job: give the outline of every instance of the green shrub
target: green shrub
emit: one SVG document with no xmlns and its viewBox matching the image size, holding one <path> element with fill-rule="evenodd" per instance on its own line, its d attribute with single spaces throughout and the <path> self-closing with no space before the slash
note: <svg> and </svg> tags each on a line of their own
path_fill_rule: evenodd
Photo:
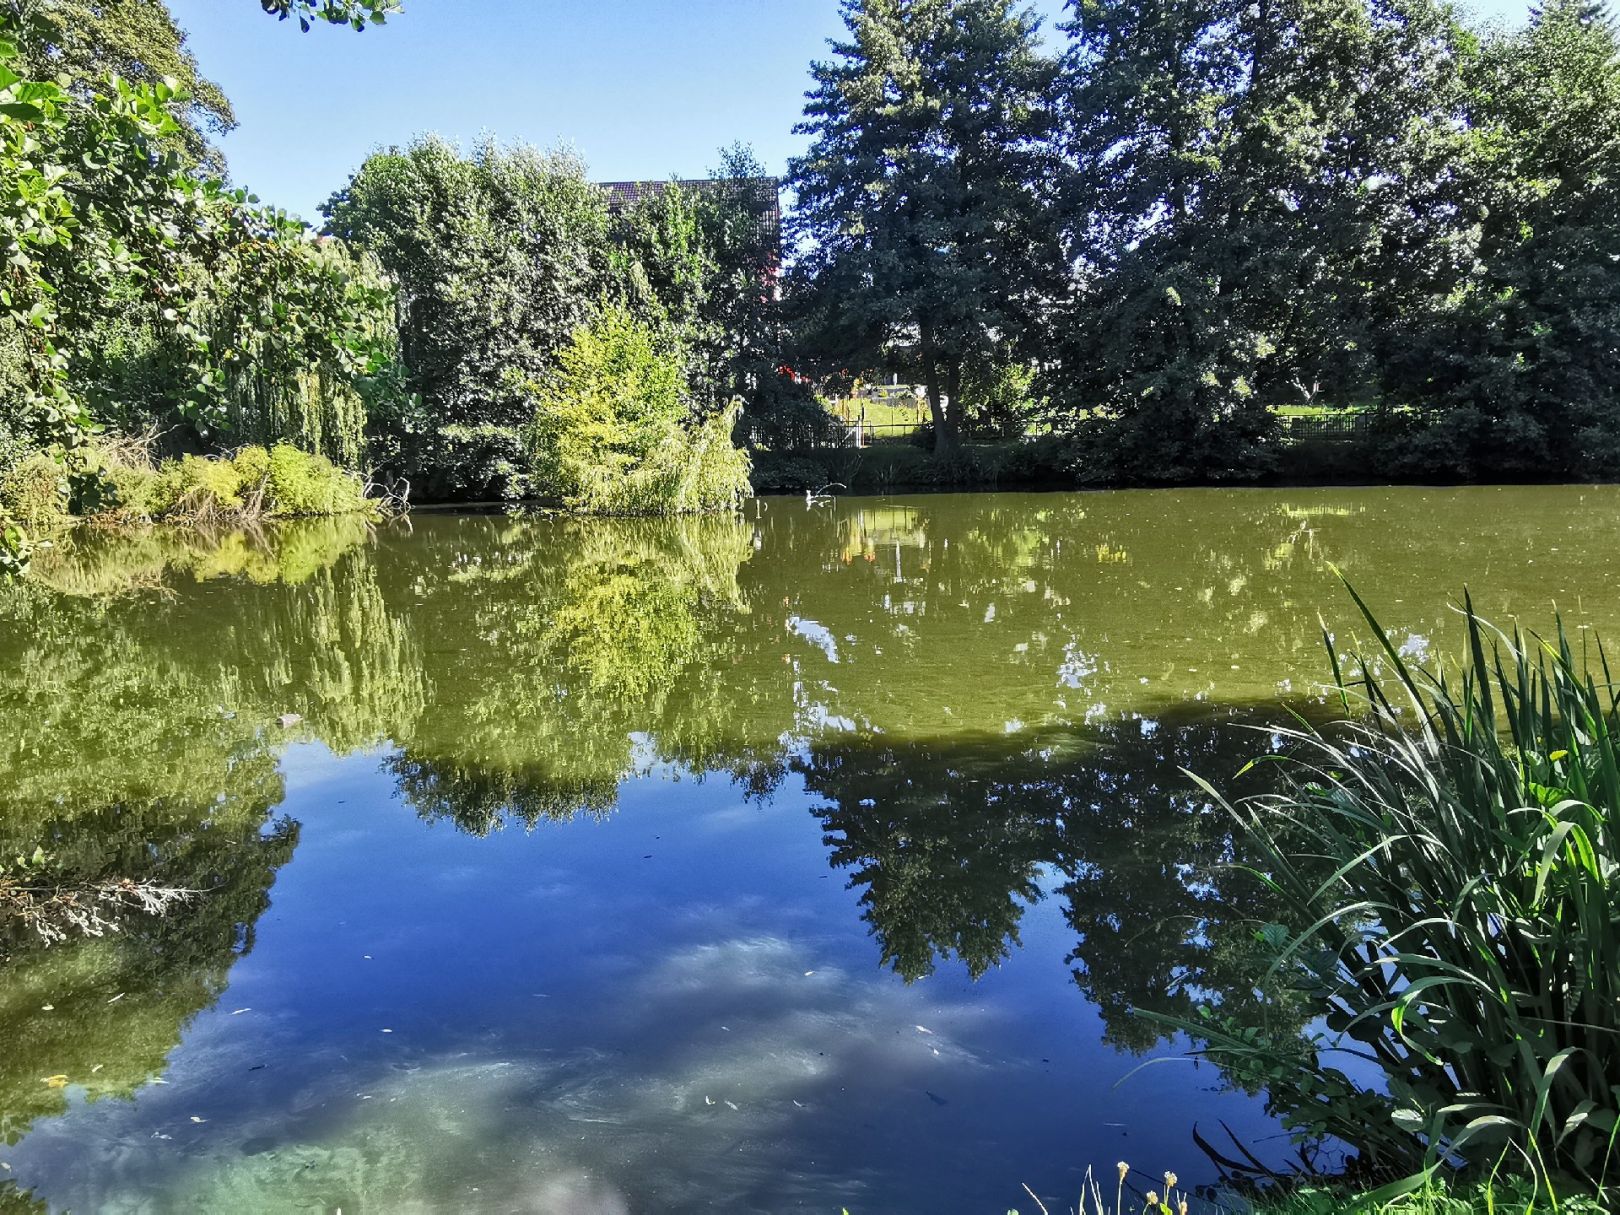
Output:
<svg viewBox="0 0 1620 1215">
<path fill-rule="evenodd" d="M 1459 678 L 1410 666 L 1363 605 L 1378 651 L 1344 668 L 1329 643 L 1338 694 L 1354 720 L 1326 731 L 1304 725 L 1285 733 L 1295 747 L 1285 791 L 1231 807 L 1259 870 L 1292 912 L 1292 924 L 1265 930 L 1277 950 L 1276 981 L 1297 984 L 1318 1002 L 1328 1034 L 1279 1040 L 1214 1021 L 1196 1026 L 1212 1057 L 1237 1078 L 1266 1085 L 1273 1110 L 1301 1138 L 1337 1138 L 1354 1146 L 1373 1175 L 1417 1174 L 1457 1160 L 1484 1166 L 1499 1158 L 1598 1185 L 1617 1179 L 1620 1102 L 1620 698 L 1599 645 L 1574 652 L 1560 623 L 1554 640 L 1497 634 L 1467 605 L 1469 648 Z M 1336 1066 L 1342 1050 L 1374 1063 L 1378 1081 Z"/>
<path fill-rule="evenodd" d="M 287 517 L 343 514 L 371 510 L 372 506 L 366 497 L 365 487 L 358 477 L 335 466 L 325 457 L 304 452 L 285 444 L 274 446 L 268 456 L 266 506 L 269 514 Z"/>
<path fill-rule="evenodd" d="M 176 461 L 167 461 L 159 468 L 158 481 L 151 500 L 155 509 L 150 512 L 155 515 L 179 515 L 197 518 L 208 518 L 234 514 L 244 506 L 241 498 L 242 478 L 229 460 L 187 454 Z"/>
<path fill-rule="evenodd" d="M 150 518 L 160 513 L 164 504 L 159 500 L 168 487 L 153 468 L 120 463 L 103 465 L 98 471 L 102 489 L 100 513 L 121 516 L 134 520 Z"/>
<path fill-rule="evenodd" d="M 260 446 L 245 446 L 232 457 L 188 455 L 153 465 L 146 443 L 103 439 L 95 448 L 90 462 L 99 484 L 82 509 L 85 514 L 115 522 L 165 521 L 250 518 L 262 515 L 291 516 L 330 515 L 373 510 L 359 477 L 335 467 L 329 460 L 282 444 L 269 451 Z"/>
<path fill-rule="evenodd" d="M 748 493 L 748 458 L 731 440 L 739 411 L 736 405 L 698 425 L 687 422 L 686 387 L 681 352 L 622 308 L 607 308 L 595 322 L 579 329 L 561 354 L 559 372 L 548 384 L 533 390 L 538 400 L 528 440 L 533 491 L 584 513 L 639 515 L 691 513 L 731 509 Z"/>
<path fill-rule="evenodd" d="M 752 454 L 751 482 L 755 493 L 801 492 L 819 489 L 835 479 L 829 472 L 827 465 L 814 451 L 798 453 L 770 450 L 760 450 Z"/>
<path fill-rule="evenodd" d="M 244 492 L 255 492 L 264 486 L 268 477 L 270 468 L 270 454 L 267 449 L 259 445 L 249 445 L 239 450 L 231 461 L 239 477 Z"/>
<path fill-rule="evenodd" d="M 27 456 L 0 475 L 0 512 L 26 532 L 41 534 L 57 529 L 68 521 L 67 481 L 63 464 L 46 453 L 37 453 Z"/>
<path fill-rule="evenodd" d="M 40 446 L 20 420 L 0 414 L 0 479 L 29 457 L 40 453 Z M 5 327 L 0 324 L 0 392 L 5 390 Z"/>
</svg>

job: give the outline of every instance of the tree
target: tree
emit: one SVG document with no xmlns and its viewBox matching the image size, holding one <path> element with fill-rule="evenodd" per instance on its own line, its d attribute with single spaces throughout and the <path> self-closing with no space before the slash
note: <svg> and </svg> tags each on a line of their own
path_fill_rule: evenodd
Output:
<svg viewBox="0 0 1620 1215">
<path fill-rule="evenodd" d="M 66 78 L 75 93 L 93 89 L 102 78 L 112 73 L 131 83 L 151 86 L 169 80 L 185 98 L 173 107 L 180 126 L 177 138 L 189 162 L 215 175 L 224 175 L 224 157 L 212 141 L 237 127 L 231 103 L 217 84 L 204 76 L 166 5 L 148 0 L 4 0 L 15 21 L 19 58 L 12 68 L 30 79 Z"/>
<path fill-rule="evenodd" d="M 1415 182 L 1410 158 L 1449 117 L 1436 84 L 1446 76 L 1448 22 L 1435 8 L 1402 0 L 1265 0 L 1261 3 L 1073 0 L 1072 45 L 1065 62 L 1066 142 L 1070 171 L 1063 204 L 1069 259 L 1077 268 L 1069 305 L 1059 313 L 1048 387 L 1064 421 L 1098 437 L 1101 477 L 1169 481 L 1255 474 L 1265 467 L 1274 405 L 1315 399 L 1323 388 L 1348 404 L 1374 380 L 1366 355 L 1365 317 L 1372 293 L 1392 286 L 1367 279 Z"/>
<path fill-rule="evenodd" d="M 574 509 L 603 514 L 676 514 L 733 509 L 749 491 L 747 457 L 733 446 L 734 408 L 703 419 L 691 419 L 682 351 L 671 338 L 636 320 L 625 308 L 613 306 L 578 331 L 559 355 L 557 370 L 533 388 L 534 416 L 529 432 L 533 489 Z"/>
<path fill-rule="evenodd" d="M 938 451 L 953 452 L 960 442 L 963 369 L 1030 330 L 1058 261 L 1043 192 L 1049 179 L 1049 94 L 1054 68 L 1038 49 L 1036 17 L 1007 0 L 844 0 L 848 40 L 834 44 L 835 60 L 813 65 L 814 87 L 798 131 L 813 137 L 811 149 L 789 167 L 799 206 L 792 232 L 808 248 L 795 271 L 815 341 L 833 366 L 906 364 L 926 381 Z"/>
<path fill-rule="evenodd" d="M 577 329 L 590 321 L 611 284 L 609 215 L 603 193 L 590 184 L 577 157 L 483 141 L 467 157 L 443 139 L 428 137 L 369 157 L 348 184 L 322 207 L 329 233 L 376 256 L 397 286 L 400 353 L 412 399 L 372 423 L 380 461 L 441 497 L 502 495 L 512 488 L 522 460 L 521 429 L 531 421 L 532 404 L 522 385 L 545 377 Z"/>
<path fill-rule="evenodd" d="M 316 22 L 350 26 L 356 30 L 362 30 L 369 24 L 383 24 L 388 15 L 401 10 L 400 0 L 258 0 L 263 10 L 281 20 L 296 19 L 303 31 L 308 32 Z"/>
<path fill-rule="evenodd" d="M 1468 90 L 1466 145 L 1456 162 L 1460 193 L 1468 200 L 1453 272 L 1436 280 L 1416 316 L 1389 329 L 1388 389 L 1394 403 L 1416 407 L 1409 427 L 1394 428 L 1384 457 L 1396 472 L 1431 474 L 1435 468 L 1464 477 L 1610 478 L 1620 473 L 1620 231 L 1620 149 L 1612 135 L 1620 125 L 1620 44 L 1603 7 L 1581 0 L 1554 0 L 1536 11 L 1526 29 L 1488 38 L 1464 67 Z"/>
<path fill-rule="evenodd" d="M 27 78 L 15 70 L 18 11 L 0 9 L 0 247 L 4 247 L 9 276 L 0 299 L 0 373 L 13 415 L 7 421 L 8 443 L 19 435 L 71 455 L 86 439 L 93 417 L 69 375 L 95 312 L 75 316 L 67 304 L 76 297 L 105 310 L 119 300 L 116 288 L 135 284 L 154 305 L 156 315 L 188 348 L 189 381 L 184 394 L 202 409 L 217 402 L 225 379 L 209 334 L 197 327 L 183 280 L 186 268 L 210 264 L 221 250 L 264 238 L 266 225 L 279 231 L 284 220 L 255 210 L 244 192 L 231 193 L 216 179 L 198 179 L 175 148 L 182 130 L 172 111 L 190 100 L 168 81 L 136 86 L 114 75 L 78 88 Z M 20 527 L 0 513 L 0 573 L 13 573 L 25 564 L 30 542 Z M 380 19 L 390 0 L 321 0 L 326 15 L 368 7 Z M 327 336 L 343 346 L 350 335 L 337 327 Z M 312 10 L 314 0 L 289 0 L 287 4 Z"/>
<path fill-rule="evenodd" d="M 784 335 L 771 282 L 780 256 L 776 217 L 779 208 L 777 185 L 750 150 L 739 146 L 722 150 L 722 163 L 705 183 L 672 182 L 649 190 L 619 215 L 614 236 L 627 303 L 639 316 L 676 332 L 687 355 L 687 372 L 696 406 L 711 414 L 741 396 L 751 405 L 783 360 Z"/>
</svg>

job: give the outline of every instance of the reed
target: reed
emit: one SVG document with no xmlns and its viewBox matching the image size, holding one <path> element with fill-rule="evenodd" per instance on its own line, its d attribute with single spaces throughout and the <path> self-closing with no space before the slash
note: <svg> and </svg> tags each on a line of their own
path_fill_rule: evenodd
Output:
<svg viewBox="0 0 1620 1215">
<path fill-rule="evenodd" d="M 1232 804 L 1195 775 L 1242 829 L 1253 872 L 1284 900 L 1290 923 L 1265 931 L 1277 953 L 1266 984 L 1303 986 L 1317 1000 L 1325 1029 L 1306 1038 L 1272 1038 L 1211 1015 L 1195 1027 L 1210 1056 L 1235 1075 L 1266 1086 L 1272 1107 L 1301 1139 L 1338 1139 L 1356 1149 L 1361 1176 L 1393 1180 L 1376 1198 L 1419 1192 L 1444 1171 L 1487 1168 L 1507 1157 L 1512 1175 L 1565 1179 L 1586 1190 L 1615 1186 L 1620 1069 L 1620 701 L 1600 642 L 1574 646 L 1560 618 L 1551 637 L 1499 631 L 1478 617 L 1465 597 L 1468 648 L 1455 670 L 1409 664 L 1352 588 L 1375 642 L 1366 653 L 1342 657 L 1325 631 L 1335 690 L 1347 720 L 1319 728 L 1303 721 L 1285 732 L 1282 791 Z"/>
</svg>

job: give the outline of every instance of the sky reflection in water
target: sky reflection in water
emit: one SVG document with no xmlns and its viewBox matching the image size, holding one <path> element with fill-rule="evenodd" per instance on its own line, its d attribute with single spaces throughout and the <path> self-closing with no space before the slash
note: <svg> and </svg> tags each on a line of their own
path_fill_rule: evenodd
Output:
<svg viewBox="0 0 1620 1215">
<path fill-rule="evenodd" d="M 1596 555 L 1614 550 L 1614 490 L 1517 489 L 956 496 L 842 501 L 832 510 L 773 500 L 741 521 L 538 523 L 425 515 L 374 536 L 340 523 L 208 539 L 167 535 L 65 546 L 0 607 L 0 855 L 43 842 L 63 876 L 130 872 L 209 891 L 167 920 L 43 952 L 13 934 L 0 976 L 0 1210 L 777 1210 L 1007 1210 L 1027 1180 L 1047 1198 L 1072 1201 L 1087 1165 L 1211 1174 L 1189 1139 L 1194 1122 L 1268 1142 L 1260 1104 L 1185 1061 L 1129 1074 L 1141 1058 L 1182 1049 L 1132 1009 L 1186 1012 L 1206 998 L 1249 1010 L 1265 901 L 1227 868 L 1233 842 L 1178 770 L 1226 778 L 1268 741 L 1240 725 L 1277 720 L 1279 698 L 1309 708 L 1321 670 L 1318 611 L 1344 636 L 1353 617 L 1327 566 L 1343 567 L 1408 646 L 1445 653 L 1457 635 L 1447 605 L 1468 579 L 1486 610 L 1544 623 L 1549 603 L 1611 630 L 1616 606 Z"/>
</svg>

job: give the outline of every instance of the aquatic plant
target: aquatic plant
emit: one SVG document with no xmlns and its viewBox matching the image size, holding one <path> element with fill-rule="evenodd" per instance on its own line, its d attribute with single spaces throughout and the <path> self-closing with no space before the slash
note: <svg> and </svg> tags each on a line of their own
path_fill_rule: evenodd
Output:
<svg viewBox="0 0 1620 1215">
<path fill-rule="evenodd" d="M 1417 1188 L 1447 1165 L 1485 1165 L 1509 1151 L 1527 1167 L 1597 1186 L 1616 1182 L 1620 1062 L 1620 701 L 1600 642 L 1575 649 L 1560 619 L 1551 638 L 1495 631 L 1465 602 L 1468 648 L 1459 674 L 1411 665 L 1357 596 L 1376 644 L 1371 655 L 1342 660 L 1328 636 L 1335 690 L 1350 720 L 1322 730 L 1304 723 L 1286 732 L 1285 790 L 1226 805 L 1246 838 L 1254 870 L 1283 901 L 1289 923 L 1264 930 L 1276 952 L 1269 983 L 1307 991 L 1325 1020 L 1327 1032 L 1308 1039 L 1273 1038 L 1210 1018 L 1192 1028 L 1229 1073 L 1267 1086 L 1271 1106 L 1298 1137 L 1340 1139 L 1357 1149 L 1363 1170 L 1398 1181 L 1386 1196 Z M 1375 1077 L 1331 1063 L 1336 1052 L 1373 1066 Z"/>
</svg>

